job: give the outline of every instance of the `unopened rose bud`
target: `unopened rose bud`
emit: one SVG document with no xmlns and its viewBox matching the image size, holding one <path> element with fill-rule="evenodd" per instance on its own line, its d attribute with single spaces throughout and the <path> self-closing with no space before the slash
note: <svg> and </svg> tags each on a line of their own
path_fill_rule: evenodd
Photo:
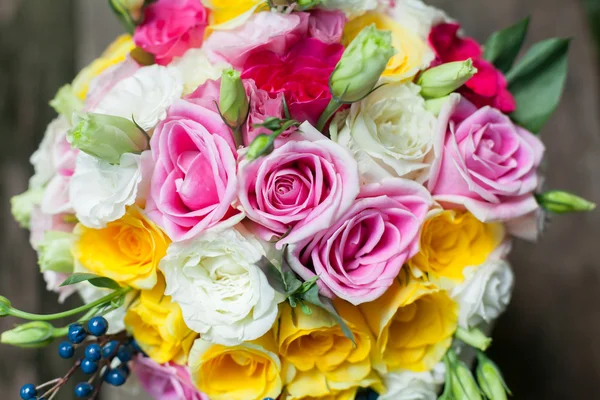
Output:
<svg viewBox="0 0 600 400">
<path fill-rule="evenodd" d="M 477 69 L 473 65 L 472 59 L 464 61 L 446 63 L 430 69 L 421 74 L 417 82 L 418 85 L 421 86 L 421 95 L 426 98 L 438 98 L 446 96 L 460 88 L 477 73 Z"/>
<path fill-rule="evenodd" d="M 268 154 L 272 152 L 274 148 L 274 141 L 271 135 L 259 134 L 252 142 L 248 148 L 247 157 L 251 161 Z"/>
<path fill-rule="evenodd" d="M 480 352 L 478 355 L 478 360 L 479 364 L 476 373 L 479 385 L 487 398 L 497 400 L 507 400 L 507 393 L 511 395 L 511 393 L 507 386 L 497 365 Z"/>
<path fill-rule="evenodd" d="M 0 343 L 11 345 L 23 348 L 37 348 L 44 347 L 50 344 L 53 340 L 54 327 L 47 322 L 39 321 L 34 321 L 18 326 L 11 330 L 2 333 L 0 337 Z"/>
<path fill-rule="evenodd" d="M 577 212 L 588 212 L 593 210 L 596 208 L 596 204 L 570 193 L 562 191 L 550 191 L 535 197 L 542 208 L 550 212 L 561 214 Z"/>
<path fill-rule="evenodd" d="M 29 228 L 31 215 L 33 208 L 41 203 L 44 193 L 44 189 L 40 187 L 38 188 L 30 189 L 19 195 L 12 197 L 10 201 L 11 205 L 11 211 L 15 219 L 22 228 Z"/>
<path fill-rule="evenodd" d="M 53 100 L 50 101 L 50 105 L 58 114 L 63 115 L 71 123 L 73 119 L 73 114 L 78 113 L 82 110 L 84 105 L 80 98 L 78 97 L 70 84 L 68 84 L 61 87 L 55 96 Z"/>
<path fill-rule="evenodd" d="M 73 129 L 69 131 L 67 138 L 69 142 L 73 147 L 77 148 L 86 153 L 113 164 L 119 164 L 121 156 L 126 153 L 140 153 L 148 148 L 148 136 L 143 132 L 131 121 L 125 118 L 100 114 L 88 113 L 78 115 L 75 119 Z"/>
<path fill-rule="evenodd" d="M 51 271 L 62 273 L 72 273 L 74 266 L 74 258 L 72 254 L 73 247 L 77 238 L 76 234 L 54 231 L 47 231 L 44 235 L 43 240 L 39 243 L 38 248 L 39 255 L 38 262 L 42 272 Z"/>
<path fill-rule="evenodd" d="M 220 92 L 220 111 L 223 118 L 228 125 L 234 129 L 238 129 L 245 122 L 249 112 L 249 103 L 240 73 L 240 72 L 228 67 L 222 74 Z"/>
<path fill-rule="evenodd" d="M 391 32 L 376 29 L 374 24 L 363 29 L 348 46 L 333 73 L 330 82 L 330 89 L 333 97 L 342 103 L 351 103 L 359 101 L 365 97 L 374 89 L 391 58 L 396 52 L 392 44 Z"/>
</svg>

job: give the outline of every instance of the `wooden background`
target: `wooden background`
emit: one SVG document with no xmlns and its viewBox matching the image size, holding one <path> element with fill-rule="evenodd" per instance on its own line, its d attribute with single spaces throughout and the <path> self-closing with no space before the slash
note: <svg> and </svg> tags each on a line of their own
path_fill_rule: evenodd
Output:
<svg viewBox="0 0 600 400">
<path fill-rule="evenodd" d="M 60 309 L 54 295 L 45 292 L 43 282 L 37 273 L 36 258 L 28 243 L 28 235 L 10 217 L 9 198 L 25 189 L 32 170 L 26 161 L 41 139 L 45 127 L 54 115 L 47 103 L 61 85 L 71 80 L 76 71 L 100 53 L 106 44 L 121 31 L 109 12 L 105 0 L 0 0 L 0 293 L 10 298 L 22 309 L 37 312 L 54 312 Z M 505 372 L 516 399 L 600 399 L 600 264 L 599 260 L 600 213 L 556 218 L 538 245 L 517 243 L 511 258 L 518 278 L 513 304 L 498 323 L 491 354 Z M 574 37 L 570 59 L 571 68 L 565 98 L 543 133 L 548 149 L 547 187 L 572 190 L 600 203 L 600 93 L 599 70 L 595 50 L 580 0 L 430 0 L 431 4 L 443 7 L 455 18 L 462 21 L 467 32 L 482 41 L 494 30 L 504 27 L 528 15 L 533 15 L 530 41 L 556 36 Z M 25 382 L 41 382 L 65 371 L 68 363 L 57 359 L 55 348 L 37 351 L 19 350 L 1 346 L 0 354 L 0 399 L 18 398 L 18 388 Z M 9 327 L 16 321 L 4 320 L 0 322 L 1 331 Z M 73 399 L 69 392 L 64 392 L 58 399 Z M 598 0 L 581 0 L 591 4 Z M 106 399 L 117 399 L 111 393 Z"/>
</svg>

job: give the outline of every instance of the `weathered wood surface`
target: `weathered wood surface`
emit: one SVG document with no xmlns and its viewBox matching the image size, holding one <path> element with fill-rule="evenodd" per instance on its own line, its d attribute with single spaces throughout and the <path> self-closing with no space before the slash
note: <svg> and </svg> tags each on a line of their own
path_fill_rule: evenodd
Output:
<svg viewBox="0 0 600 400">
<path fill-rule="evenodd" d="M 43 292 L 43 284 L 36 271 L 35 256 L 29 246 L 26 232 L 20 230 L 10 217 L 8 198 L 25 189 L 30 170 L 27 159 L 36 146 L 53 114 L 46 104 L 60 85 L 70 80 L 76 70 L 101 52 L 104 46 L 121 31 L 102 0 L 0 0 L 0 200 L 0 293 L 6 294 L 24 309 L 40 312 L 51 312 L 57 309 L 54 296 Z M 556 218 L 539 244 L 516 243 L 512 259 L 518 279 L 512 306 L 498 323 L 492 355 L 504 370 L 517 399 L 600 399 L 600 340 L 600 268 L 597 240 L 600 235 L 600 212 L 588 215 Z M 530 42 L 557 35 L 573 37 L 570 73 L 565 97 L 556 114 L 542 134 L 548 149 L 547 186 L 573 191 L 600 202 L 600 109 L 598 71 L 594 49 L 580 2 L 575 0 L 428 0 L 462 22 L 466 32 L 483 41 L 493 30 L 506 26 L 527 15 L 533 15 Z M 16 398 L 18 386 L 27 381 L 38 382 L 65 370 L 66 362 L 56 360 L 55 349 L 43 351 L 23 351 L 0 347 L 0 398 Z M 0 321 L 0 328 L 4 329 L 15 321 Z M 107 392 L 105 399 L 117 400 L 118 396 Z M 70 393 L 63 393 L 59 399 L 71 399 Z M 131 395 L 121 395 L 122 399 L 133 399 Z"/>
</svg>

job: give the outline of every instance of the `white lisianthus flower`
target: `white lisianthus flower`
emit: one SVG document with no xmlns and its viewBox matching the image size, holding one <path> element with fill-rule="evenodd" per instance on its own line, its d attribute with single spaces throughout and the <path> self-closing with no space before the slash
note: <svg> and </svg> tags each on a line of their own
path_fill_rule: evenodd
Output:
<svg viewBox="0 0 600 400">
<path fill-rule="evenodd" d="M 433 26 L 452 20 L 447 16 L 445 12 L 432 6 L 424 4 L 422 0 L 397 0 L 390 11 L 391 16 L 404 27 L 418 34 L 423 39 L 427 39 Z"/>
<path fill-rule="evenodd" d="M 350 17 L 355 17 L 360 15 L 368 11 L 376 9 L 379 5 L 378 0 L 322 0 L 322 7 L 328 9 L 341 10 L 346 13 Z"/>
<path fill-rule="evenodd" d="M 231 66 L 224 62 L 212 63 L 209 59 L 204 50 L 200 49 L 190 49 L 181 57 L 175 58 L 168 67 L 172 71 L 179 75 L 183 83 L 183 94 L 186 95 L 193 92 L 208 80 L 217 80 L 222 76 L 222 71 Z"/>
<path fill-rule="evenodd" d="M 440 389 L 445 380 L 445 367 L 443 363 L 439 363 L 430 371 L 416 373 L 408 370 L 390 373 L 384 376 L 384 380 L 387 392 L 379 396 L 379 400 L 437 400 Z"/>
<path fill-rule="evenodd" d="M 66 133 L 70 128 L 70 125 L 66 118 L 60 116 L 53 120 L 48 126 L 38 149 L 34 152 L 30 158 L 30 162 L 34 168 L 34 174 L 30 180 L 30 187 L 35 188 L 43 186 L 49 182 L 56 173 L 56 166 L 59 160 L 54 160 L 61 155 L 56 152 L 56 142 L 65 137 Z"/>
<path fill-rule="evenodd" d="M 167 114 L 167 110 L 171 104 L 182 96 L 183 84 L 180 77 L 168 68 L 163 66 L 155 65 L 141 68 L 131 76 L 122 80 L 111 89 L 93 111 L 94 113 L 112 115 L 132 119 L 145 130 L 152 130 Z"/>
<path fill-rule="evenodd" d="M 459 325 L 467 330 L 484 323 L 489 323 L 498 318 L 510 303 L 514 282 L 514 274 L 509 264 L 503 260 L 490 260 L 478 267 L 470 267 L 464 270 L 465 282 L 453 289 L 452 294 L 453 299 L 459 304 Z"/>
<path fill-rule="evenodd" d="M 239 230 L 233 228 L 209 231 L 195 239 L 189 241 L 174 243 L 170 246 L 159 267 L 164 274 L 167 284 L 166 294 L 181 306 L 184 320 L 190 329 L 200 334 L 204 340 L 228 346 L 232 346 L 259 338 L 270 330 L 278 314 L 278 302 L 282 299 L 268 283 L 266 276 L 256 264 L 266 253 L 260 242 L 238 226 Z"/>
<path fill-rule="evenodd" d="M 338 133 L 334 123 L 331 135 L 332 139 L 352 151 L 359 164 L 359 171 L 366 182 L 379 182 L 386 177 L 403 177 L 421 181 L 425 180 L 425 173 L 429 166 L 428 156 L 432 150 L 436 120 L 435 116 L 425 109 L 425 100 L 419 95 L 420 87 L 412 83 L 401 84 L 397 83 L 384 86 L 376 90 L 361 102 L 353 104 L 345 123 Z"/>
<path fill-rule="evenodd" d="M 76 169 L 69 186 L 71 202 L 78 220 L 86 227 L 98 229 L 104 228 L 110 222 L 120 219 L 126 213 L 126 207 L 134 204 L 141 194 L 140 186 L 143 179 L 150 179 L 149 174 L 143 174 L 144 169 L 142 165 L 144 160 L 148 162 L 151 158 L 150 152 L 146 151 L 142 155 L 130 153 L 126 153 L 121 156 L 120 165 L 114 165 L 82 152 L 77 157 Z"/>
</svg>

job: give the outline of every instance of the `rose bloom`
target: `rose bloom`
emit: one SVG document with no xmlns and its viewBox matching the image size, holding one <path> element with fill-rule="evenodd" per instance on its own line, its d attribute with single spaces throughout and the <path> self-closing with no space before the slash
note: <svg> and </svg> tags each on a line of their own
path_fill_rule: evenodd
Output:
<svg viewBox="0 0 600 400">
<path fill-rule="evenodd" d="M 231 206 L 236 196 L 237 185 L 236 170 L 237 170 L 235 145 L 231 130 L 224 123 L 218 113 L 189 101 L 177 100 L 168 111 L 167 118 L 158 125 L 151 140 L 151 146 L 155 164 L 146 211 L 150 218 L 165 230 L 172 240 L 177 241 L 193 238 L 205 230 L 220 224 L 233 226 L 244 217 Z"/>
<path fill-rule="evenodd" d="M 329 11 L 327 10 L 317 9 L 310 12 L 309 27 L 309 35 L 319 40 L 324 43 L 329 44 L 339 43 L 342 39 L 343 31 L 346 20 L 345 16 L 341 11 L 335 10 Z"/>
<path fill-rule="evenodd" d="M 282 55 L 270 50 L 254 52 L 246 61 L 242 75 L 243 79 L 253 79 L 256 83 L 257 87 L 271 94 L 283 93 L 287 102 L 292 118 L 301 121 L 308 121 L 314 125 L 327 106 L 331 98 L 329 86 L 329 79 L 343 53 L 344 47 L 339 43 L 327 44 L 315 38 L 307 38 L 297 43 Z"/>
<path fill-rule="evenodd" d="M 201 47 L 204 36 L 204 32 L 208 23 L 208 11 L 199 0 L 158 0 L 145 8 L 143 22 L 135 29 L 134 40 L 137 46 L 154 55 L 157 63 L 161 65 L 168 65 L 174 57 L 183 55 L 188 49 Z"/>
<path fill-rule="evenodd" d="M 145 392 L 156 400 L 209 400 L 207 396 L 199 392 L 193 385 L 188 368 L 171 363 L 162 365 L 157 363 L 151 359 L 140 354 L 134 359 L 133 366 L 133 370 Z"/>
<path fill-rule="evenodd" d="M 110 278 L 123 285 L 128 285 L 134 288 L 148 290 L 153 288 L 157 282 L 157 270 L 159 262 L 164 256 L 170 241 L 156 225 L 145 217 L 137 207 L 131 207 L 122 218 L 109 224 L 103 229 L 88 229 L 79 224 L 75 232 L 80 235 L 73 251 L 75 259 L 90 272 L 96 274 Z"/>
<path fill-rule="evenodd" d="M 516 108 L 515 100 L 509 91 L 507 82 L 503 74 L 490 63 L 483 59 L 483 49 L 474 39 L 468 37 L 463 38 L 458 35 L 459 25 L 455 23 L 443 23 L 433 27 L 429 37 L 430 44 L 437 54 L 437 60 L 434 64 L 438 64 L 465 60 L 472 58 L 474 67 L 479 71 L 458 91 L 478 107 L 491 106 L 507 114 L 513 112 Z"/>
<path fill-rule="evenodd" d="M 449 207 L 466 209 L 483 222 L 512 220 L 530 213 L 539 207 L 533 195 L 539 183 L 537 171 L 544 153 L 544 147 L 540 139 L 524 129 L 513 124 L 509 117 L 488 106 L 478 110 L 473 104 L 457 95 L 453 95 L 441 111 L 438 122 L 437 140 L 435 144 L 435 152 L 438 156 L 432 165 L 428 187 L 435 200 Z"/>
<path fill-rule="evenodd" d="M 281 363 L 277 354 L 277 348 L 272 333 L 270 332 L 257 340 L 240 344 L 236 346 L 224 346 L 197 339 L 192 348 L 188 363 L 191 370 L 192 379 L 197 388 L 208 396 L 212 400 L 261 400 L 267 398 L 278 398 L 282 390 Z"/>
<path fill-rule="evenodd" d="M 300 127 L 304 135 L 310 135 L 316 140 L 289 141 L 266 156 L 250 162 L 244 159 L 240 164 L 239 173 L 240 188 L 239 201 L 247 216 L 258 225 L 258 232 L 263 239 L 270 240 L 274 237 L 283 238 L 277 243 L 278 248 L 312 237 L 316 233 L 329 227 L 351 206 L 359 191 L 359 180 L 356 162 L 347 150 L 326 138 L 308 124 L 304 124 Z"/>
<path fill-rule="evenodd" d="M 308 241 L 292 246 L 288 259 L 292 267 L 305 281 L 319 275 L 318 283 L 322 292 L 331 297 L 335 295 L 356 305 L 374 300 L 383 295 L 396 278 L 404 263 L 418 251 L 420 230 L 432 202 L 431 197 L 424 187 L 412 181 L 397 178 L 385 180 L 381 183 L 363 186 L 355 204 L 328 229 Z"/>
</svg>

